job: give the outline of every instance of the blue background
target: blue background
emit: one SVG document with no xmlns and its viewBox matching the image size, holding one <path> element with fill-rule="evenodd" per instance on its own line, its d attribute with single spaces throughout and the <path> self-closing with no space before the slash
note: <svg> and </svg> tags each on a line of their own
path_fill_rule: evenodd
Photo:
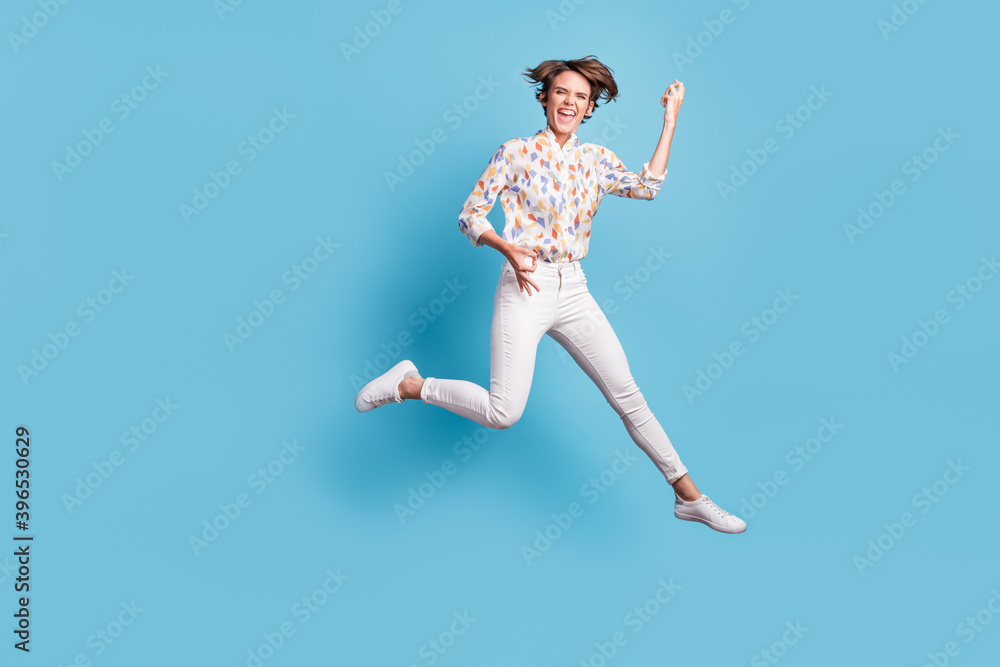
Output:
<svg viewBox="0 0 1000 667">
<path fill-rule="evenodd" d="M 416 3 L 343 5 L 247 2 L 221 13 L 209 0 L 153 5 L 113 2 L 49 5 L 17 0 L 2 9 L 3 158 L 0 175 L 3 452 L 0 593 L 4 664 L 391 665 L 764 665 L 923 664 L 954 641 L 952 664 L 988 666 L 1000 651 L 1000 621 L 986 605 L 1000 585 L 1000 544 L 995 517 L 999 283 L 984 263 L 1000 251 L 994 206 L 997 138 L 995 3 L 912 3 L 899 30 L 879 30 L 893 15 L 892 2 L 631 3 L 627 12 L 599 2 Z M 544 128 L 542 112 L 520 71 L 543 60 L 589 55 L 611 65 L 623 95 L 578 129 L 581 140 L 606 144 L 636 171 L 651 156 L 663 117 L 658 97 L 675 77 L 687 86 L 663 189 L 652 203 L 606 198 L 584 264 L 591 291 L 609 314 L 639 386 L 704 493 L 749 521 L 746 534 L 731 536 L 673 518 L 670 489 L 584 373 L 546 336 L 540 346 L 529 404 L 516 426 L 497 432 L 416 400 L 359 415 L 352 404 L 364 372 L 409 357 L 425 375 L 489 383 L 489 322 L 501 256 L 459 234 L 457 212 L 489 157 L 502 142 Z M 21 423 L 31 429 L 31 653 L 13 649 L 14 430 Z M 284 300 L 243 343 L 228 346 L 224 338 L 277 288 Z M 115 127 L 61 180 L 52 167 L 105 119 Z M 188 222 L 180 210 L 232 159 L 241 170 Z M 790 290 L 798 300 L 753 342 L 742 328 L 772 305 L 776 290 Z M 896 179 L 906 189 L 862 235 L 844 231 Z M 770 137 L 780 147 L 726 198 L 718 187 Z M 580 487 L 609 468 L 618 452 L 639 458 L 591 504 Z M 534 559 L 521 553 L 575 501 L 584 512 Z M 940 308 L 949 318 L 903 365 L 888 360 Z M 270 123 L 276 108 L 294 116 L 250 162 L 239 145 Z M 385 179 L 438 127 L 446 138 L 393 188 Z M 80 329 L 34 376 L 19 370 L 72 320 Z M 285 273 L 312 256 L 319 237 L 339 245 L 295 290 Z M 787 455 L 816 436 L 823 418 L 843 426 L 803 465 Z M 123 119 L 113 101 L 142 83 L 148 67 L 163 73 Z M 396 509 L 432 478 L 444 482 L 402 521 Z M 935 161 L 913 181 L 904 164 L 926 150 Z M 735 340 L 746 350 L 725 369 L 710 366 Z M 120 439 L 144 420 L 149 434 L 133 452 Z M 643 272 L 652 246 L 672 255 L 659 271 Z M 259 648 L 284 623 L 294 630 L 274 652 Z M 717 375 L 702 395 L 684 395 L 701 371 Z M 979 291 L 959 309 L 950 292 L 970 281 Z M 78 303 L 114 296 L 89 322 Z M 775 124 L 797 110 L 804 120 L 790 137 Z M 122 269 L 134 278 L 117 294 L 101 292 Z M 241 493 L 251 500 L 231 522 L 220 515 Z M 213 520 L 224 528 L 200 548 L 191 544 Z M 448 281 L 464 286 L 452 303 L 437 302 Z M 654 602 L 661 579 L 676 586 L 668 603 Z M 124 604 L 142 608 L 127 627 L 117 626 Z M 153 421 L 158 399 L 177 406 L 163 422 Z M 804 108 L 815 85 L 832 93 L 823 103 Z M 320 587 L 339 568 L 342 586 L 329 596 Z M 958 137 L 938 153 L 934 139 L 949 128 Z M 632 609 L 655 610 L 637 633 Z M 257 471 L 270 465 L 281 472 L 261 487 Z M 300 599 L 322 600 L 304 621 Z M 272 464 L 293 440 L 298 457 Z M 960 630 L 979 611 L 979 631 Z M 467 117 L 445 115 L 464 102 Z M 500 206 L 489 217 L 502 230 Z"/>
</svg>

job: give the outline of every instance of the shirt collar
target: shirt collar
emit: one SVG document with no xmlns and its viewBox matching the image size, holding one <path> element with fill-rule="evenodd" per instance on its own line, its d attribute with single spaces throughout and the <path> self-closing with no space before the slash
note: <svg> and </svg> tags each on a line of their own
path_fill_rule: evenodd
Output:
<svg viewBox="0 0 1000 667">
<path fill-rule="evenodd" d="M 546 127 L 538 131 L 535 136 L 548 142 L 549 146 L 556 150 L 568 150 L 577 148 L 579 145 L 579 141 L 575 132 L 571 134 L 564 146 L 560 147 L 554 133 L 550 127 Z"/>
</svg>

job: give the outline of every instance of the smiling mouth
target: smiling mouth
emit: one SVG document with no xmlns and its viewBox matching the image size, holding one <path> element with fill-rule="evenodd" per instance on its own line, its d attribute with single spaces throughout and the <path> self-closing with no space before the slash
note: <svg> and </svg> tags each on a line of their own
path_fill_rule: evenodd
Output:
<svg viewBox="0 0 1000 667">
<path fill-rule="evenodd" d="M 567 110 L 559 110 L 557 113 L 557 117 L 566 122 L 572 122 L 575 118 L 575 112 Z"/>
</svg>

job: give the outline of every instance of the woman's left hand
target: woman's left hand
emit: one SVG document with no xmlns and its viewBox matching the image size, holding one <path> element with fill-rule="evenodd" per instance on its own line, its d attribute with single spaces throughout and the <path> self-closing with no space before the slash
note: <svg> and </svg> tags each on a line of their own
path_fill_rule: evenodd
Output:
<svg viewBox="0 0 1000 667">
<path fill-rule="evenodd" d="M 666 124 L 675 125 L 679 110 L 683 101 L 684 91 L 684 84 L 675 79 L 673 83 L 669 86 L 661 98 L 661 105 L 665 107 L 664 122 Z"/>
</svg>

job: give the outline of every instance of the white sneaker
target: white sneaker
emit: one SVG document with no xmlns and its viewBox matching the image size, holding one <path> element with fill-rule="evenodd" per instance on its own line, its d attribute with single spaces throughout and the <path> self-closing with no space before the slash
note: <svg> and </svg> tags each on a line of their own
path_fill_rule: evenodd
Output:
<svg viewBox="0 0 1000 667">
<path fill-rule="evenodd" d="M 356 398 L 355 407 L 360 412 L 365 412 L 391 402 L 401 402 L 405 400 L 398 394 L 398 386 L 404 377 L 418 377 L 419 374 L 414 364 L 409 360 L 402 360 L 380 376 L 367 383 L 359 392 Z"/>
<path fill-rule="evenodd" d="M 692 501 L 686 501 L 675 495 L 674 515 L 678 518 L 683 520 L 700 522 L 719 532 L 730 533 L 740 533 L 746 531 L 746 523 L 738 517 L 720 508 L 706 495 L 702 494 L 698 500 Z"/>
</svg>

